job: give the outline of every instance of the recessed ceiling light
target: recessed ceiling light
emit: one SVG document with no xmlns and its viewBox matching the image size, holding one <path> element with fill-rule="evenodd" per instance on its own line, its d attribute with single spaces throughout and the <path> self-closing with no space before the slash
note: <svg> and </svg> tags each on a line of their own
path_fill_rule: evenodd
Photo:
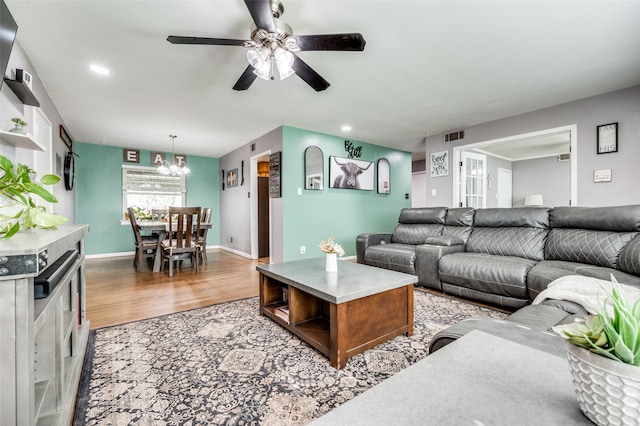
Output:
<svg viewBox="0 0 640 426">
<path fill-rule="evenodd" d="M 101 66 L 97 65 L 91 65 L 90 68 L 93 71 L 99 74 L 104 75 L 109 75 L 110 73 L 111 72 L 107 69 Z"/>
<path fill-rule="evenodd" d="M 341 128 L 342 131 L 351 131 L 351 129 L 352 129 L 350 125 L 343 125 Z"/>
</svg>

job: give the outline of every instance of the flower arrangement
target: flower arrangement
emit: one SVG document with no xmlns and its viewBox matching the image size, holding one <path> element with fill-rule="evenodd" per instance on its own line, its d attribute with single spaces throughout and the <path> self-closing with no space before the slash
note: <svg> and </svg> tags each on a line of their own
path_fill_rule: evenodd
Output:
<svg viewBox="0 0 640 426">
<path fill-rule="evenodd" d="M 33 199 L 33 195 L 39 196 L 47 202 L 54 203 L 58 201 L 55 196 L 40 185 L 54 185 L 61 180 L 59 176 L 48 174 L 41 177 L 41 184 L 32 179 L 31 175 L 35 176 L 35 171 L 23 164 L 18 164 L 17 169 L 7 157 L 0 155 L 0 170 L 3 174 L 0 178 L 0 193 L 4 202 L 0 209 L 7 209 L 11 212 L 7 214 L 0 213 L 0 237 L 9 238 L 22 229 L 35 228 L 54 228 L 68 220 L 63 216 L 46 212 L 45 208 L 37 205 Z"/>
<path fill-rule="evenodd" d="M 321 241 L 319 246 L 322 251 L 326 253 L 333 254 L 337 254 L 340 258 L 345 254 L 344 250 L 341 245 L 337 244 L 335 241 L 335 237 L 331 236 L 327 241 Z"/>
<path fill-rule="evenodd" d="M 640 366 L 640 298 L 632 305 L 623 292 L 615 277 L 611 276 L 612 290 L 606 294 L 605 300 L 601 302 L 597 314 L 586 318 L 582 321 L 553 327 L 553 330 L 574 345 L 582 347 L 602 356 L 628 364 Z M 611 300 L 612 314 L 607 311 L 605 304 L 607 300 Z"/>
</svg>

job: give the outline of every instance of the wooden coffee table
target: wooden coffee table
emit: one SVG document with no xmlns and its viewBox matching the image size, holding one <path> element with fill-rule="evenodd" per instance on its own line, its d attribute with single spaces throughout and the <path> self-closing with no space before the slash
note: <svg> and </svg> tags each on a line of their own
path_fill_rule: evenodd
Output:
<svg viewBox="0 0 640 426">
<path fill-rule="evenodd" d="M 413 335 L 413 284 L 419 280 L 416 276 L 350 262 L 338 262 L 338 271 L 331 273 L 324 270 L 325 258 L 304 260 L 257 266 L 260 276 L 260 313 L 274 320 L 329 358 L 332 366 L 339 369 L 344 367 L 348 358 L 401 334 Z M 283 307 L 288 308 L 288 315 L 283 311 Z"/>
</svg>

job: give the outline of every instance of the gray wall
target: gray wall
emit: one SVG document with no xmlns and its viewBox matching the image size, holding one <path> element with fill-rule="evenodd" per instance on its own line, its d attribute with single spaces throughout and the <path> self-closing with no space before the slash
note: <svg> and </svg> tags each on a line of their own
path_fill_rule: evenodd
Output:
<svg viewBox="0 0 640 426">
<path fill-rule="evenodd" d="M 269 150 L 273 153 L 282 150 L 282 126 L 219 158 L 220 170 L 228 171 L 237 168 L 239 173 L 238 186 L 226 189 L 220 192 L 220 245 L 231 249 L 247 256 L 251 255 L 251 197 L 258 194 L 249 194 L 251 178 L 256 180 L 256 176 L 250 176 L 250 158 Z M 271 258 L 272 262 L 281 261 L 282 257 L 282 203 L 280 198 L 271 198 L 271 227 L 272 249 Z M 241 162 L 244 161 L 244 173 L 245 181 L 244 185 L 240 185 Z M 255 144 L 255 151 L 250 150 L 252 144 Z M 233 237 L 233 242 L 229 241 Z"/>
<path fill-rule="evenodd" d="M 543 197 L 544 205 L 549 207 L 562 206 L 568 206 L 570 198 L 570 161 L 559 162 L 556 157 L 548 157 L 544 158 L 513 162 L 512 172 L 513 170 L 513 206 L 524 206 L 525 196 L 532 194 L 541 194 Z"/>
<path fill-rule="evenodd" d="M 577 200 L 572 201 L 572 205 L 597 206 L 634 204 L 640 203 L 640 192 L 637 187 L 640 177 L 640 168 L 636 165 L 640 158 L 640 86 L 596 96 L 465 128 L 465 140 L 444 144 L 442 134 L 428 137 L 426 141 L 426 154 L 448 150 L 452 156 L 452 147 L 491 140 L 553 128 L 577 124 L 577 151 L 572 153 L 577 158 Z M 427 174 L 427 201 L 429 206 L 452 206 L 453 174 L 445 177 L 431 178 Z M 619 148 L 617 153 L 596 155 L 596 126 L 613 122 L 619 122 L 618 142 Z M 593 183 L 593 172 L 598 169 L 612 169 L 613 180 L 609 183 Z M 431 189 L 437 189 L 437 196 L 431 197 Z"/>
<path fill-rule="evenodd" d="M 59 137 L 59 125 L 63 123 L 61 116 L 38 76 L 36 71 L 16 39 L 13 47 L 6 71 L 8 77 L 15 78 L 15 68 L 26 70 L 33 76 L 32 91 L 40 103 L 40 107 L 51 123 L 53 132 L 52 139 L 52 170 L 55 174 L 55 159 L 57 154 L 64 158 L 67 148 Z M 14 127 L 10 120 L 14 117 L 19 117 L 31 124 L 32 122 L 33 107 L 23 105 L 7 84 L 3 84 L 0 93 L 0 129 L 7 130 Z M 75 222 L 76 215 L 75 206 L 75 191 L 66 191 L 62 181 L 53 187 L 52 193 L 58 198 L 58 203 L 53 206 L 54 212 L 68 218 L 70 224 Z M 22 163 L 34 167 L 33 151 L 25 149 L 18 149 L 0 139 L 0 153 L 16 163 Z"/>
</svg>

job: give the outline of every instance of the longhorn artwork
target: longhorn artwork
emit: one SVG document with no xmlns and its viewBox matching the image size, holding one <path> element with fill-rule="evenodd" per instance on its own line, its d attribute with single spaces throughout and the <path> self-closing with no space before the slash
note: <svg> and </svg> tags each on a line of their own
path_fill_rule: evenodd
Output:
<svg viewBox="0 0 640 426">
<path fill-rule="evenodd" d="M 330 188 L 352 189 L 365 190 L 373 190 L 374 184 L 374 169 L 371 162 L 332 156 L 330 158 Z"/>
</svg>

